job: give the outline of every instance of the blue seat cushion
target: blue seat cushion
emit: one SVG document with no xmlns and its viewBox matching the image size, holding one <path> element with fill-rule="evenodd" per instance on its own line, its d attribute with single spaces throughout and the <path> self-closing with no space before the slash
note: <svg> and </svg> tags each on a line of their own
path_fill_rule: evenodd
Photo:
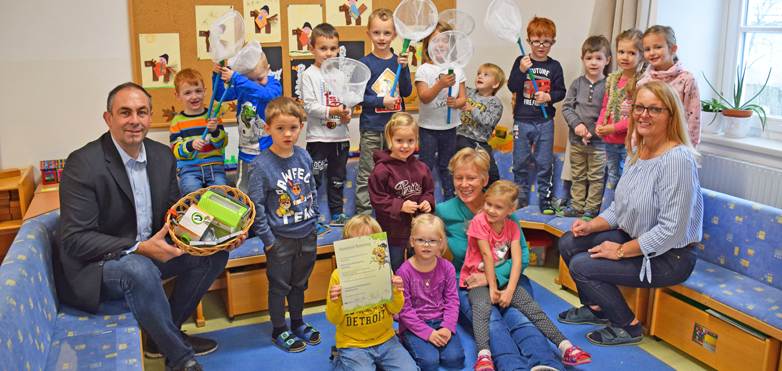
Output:
<svg viewBox="0 0 782 371">
<path fill-rule="evenodd" d="M 124 301 L 113 301 L 102 303 L 98 313 L 94 314 L 84 312 L 62 304 L 58 313 L 51 345 L 46 365 L 46 370 L 85 369 L 138 370 L 142 365 L 140 330 L 135 319 Z"/>
<path fill-rule="evenodd" d="M 698 259 L 692 274 L 682 285 L 697 292 L 707 296 L 740 312 L 748 315 L 776 328 L 782 328 L 782 291 L 776 288 L 717 265 Z"/>
<path fill-rule="evenodd" d="M 546 215 L 541 213 L 538 205 L 529 205 L 525 207 L 516 211 L 516 215 L 519 219 L 519 221 L 540 223 L 544 224 L 556 218 L 554 215 Z"/>
<path fill-rule="evenodd" d="M 570 231 L 572 224 L 579 218 L 561 217 L 556 217 L 546 223 L 548 225 L 562 232 L 563 234 Z"/>
</svg>

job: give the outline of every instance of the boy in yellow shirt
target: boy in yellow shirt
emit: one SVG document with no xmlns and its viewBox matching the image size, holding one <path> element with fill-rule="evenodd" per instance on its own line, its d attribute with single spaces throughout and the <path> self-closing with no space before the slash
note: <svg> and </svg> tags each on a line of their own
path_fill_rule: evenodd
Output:
<svg viewBox="0 0 782 371">
<path fill-rule="evenodd" d="M 344 314 L 338 271 L 334 270 L 330 279 L 329 296 L 326 306 L 326 315 L 329 321 L 336 326 L 336 347 L 332 347 L 332 364 L 335 371 L 350 370 L 373 370 L 377 367 L 381 369 L 420 370 L 410 355 L 395 335 L 392 315 L 400 312 L 404 305 L 403 284 L 401 277 L 393 275 L 393 302 L 350 314 Z M 383 232 L 380 226 L 371 216 L 359 215 L 348 220 L 343 229 L 343 239 Z"/>
</svg>

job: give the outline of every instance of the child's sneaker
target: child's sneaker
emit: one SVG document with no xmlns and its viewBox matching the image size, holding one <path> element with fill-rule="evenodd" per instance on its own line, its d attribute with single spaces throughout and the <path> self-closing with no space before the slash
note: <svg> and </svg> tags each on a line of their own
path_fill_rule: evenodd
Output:
<svg viewBox="0 0 782 371">
<path fill-rule="evenodd" d="M 340 214 L 336 214 L 332 216 L 332 221 L 329 223 L 334 226 L 344 226 L 344 225 L 351 217 L 347 214 L 343 212 L 343 213 Z"/>
<path fill-rule="evenodd" d="M 476 371 L 494 371 L 494 365 L 490 355 L 488 354 L 483 354 L 478 357 L 475 365 L 473 369 Z"/>
<path fill-rule="evenodd" d="M 572 207 L 569 207 L 564 211 L 563 216 L 566 217 L 572 217 L 577 218 L 581 215 L 580 214 L 577 210 Z"/>
<path fill-rule="evenodd" d="M 542 214 L 547 215 L 554 215 L 554 214 L 556 210 L 552 207 L 551 200 L 547 199 L 541 199 L 540 202 L 539 208 Z"/>
<path fill-rule="evenodd" d="M 326 233 L 330 231 L 330 227 L 320 222 L 319 221 L 316 225 L 317 235 L 321 235 Z"/>
<path fill-rule="evenodd" d="M 590 221 L 598 216 L 598 215 L 595 211 L 587 210 L 589 211 L 585 211 L 582 216 L 581 219 L 586 221 Z"/>
<path fill-rule="evenodd" d="M 577 346 L 573 345 L 564 352 L 562 356 L 562 363 L 568 365 L 579 365 L 589 363 L 591 362 L 591 354 L 586 352 L 582 350 Z"/>
</svg>

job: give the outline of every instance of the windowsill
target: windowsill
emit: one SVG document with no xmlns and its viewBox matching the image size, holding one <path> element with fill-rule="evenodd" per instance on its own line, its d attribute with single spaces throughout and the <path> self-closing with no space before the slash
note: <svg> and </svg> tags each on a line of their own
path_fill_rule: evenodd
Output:
<svg viewBox="0 0 782 371">
<path fill-rule="evenodd" d="M 782 143 L 778 140 L 750 136 L 743 138 L 733 138 L 727 137 L 723 134 L 701 134 L 698 150 L 705 153 L 711 153 L 722 156 L 755 163 L 776 168 L 782 169 Z"/>
<path fill-rule="evenodd" d="M 780 141 L 758 137 L 732 138 L 728 137 L 723 134 L 701 134 L 700 141 L 703 143 L 709 143 L 741 150 L 758 153 L 769 156 L 773 156 L 782 158 L 782 144 Z"/>
</svg>

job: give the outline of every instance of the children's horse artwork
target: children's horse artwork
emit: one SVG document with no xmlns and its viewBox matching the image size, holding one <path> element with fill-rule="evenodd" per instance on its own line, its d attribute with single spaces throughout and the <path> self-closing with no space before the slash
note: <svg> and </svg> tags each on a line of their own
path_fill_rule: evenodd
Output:
<svg viewBox="0 0 782 371">
<path fill-rule="evenodd" d="M 297 50 L 307 50 L 306 46 L 310 44 L 310 35 L 312 30 L 311 26 L 309 22 L 305 22 L 302 28 L 297 28 L 294 30 L 292 30 L 292 35 L 296 36 L 297 44 Z"/>
<path fill-rule="evenodd" d="M 271 34 L 272 22 L 277 22 L 279 19 L 277 14 L 269 17 L 269 8 L 266 4 L 259 10 L 254 10 L 249 13 L 255 21 L 254 22 L 255 33 L 257 34 L 262 33 L 262 29 L 266 34 Z"/>
<path fill-rule="evenodd" d="M 361 17 L 363 13 L 367 10 L 367 6 L 364 3 L 357 7 L 357 0 L 348 0 L 348 4 L 344 4 L 339 6 L 339 11 L 345 13 L 345 19 L 346 25 L 350 26 L 355 19 L 355 26 L 360 26 L 362 21 Z"/>
<path fill-rule="evenodd" d="M 156 60 L 154 59 L 144 62 L 145 67 L 152 68 L 153 72 L 152 77 L 152 81 L 157 82 L 162 77 L 164 82 L 167 83 L 169 82 L 171 76 L 178 72 L 173 67 L 168 65 L 168 54 L 163 54 Z"/>
<path fill-rule="evenodd" d="M 198 37 L 205 37 L 206 45 L 206 52 L 209 53 L 210 49 L 210 43 L 209 39 L 210 31 L 208 30 L 204 31 L 199 31 L 198 35 L 200 36 Z"/>
</svg>

